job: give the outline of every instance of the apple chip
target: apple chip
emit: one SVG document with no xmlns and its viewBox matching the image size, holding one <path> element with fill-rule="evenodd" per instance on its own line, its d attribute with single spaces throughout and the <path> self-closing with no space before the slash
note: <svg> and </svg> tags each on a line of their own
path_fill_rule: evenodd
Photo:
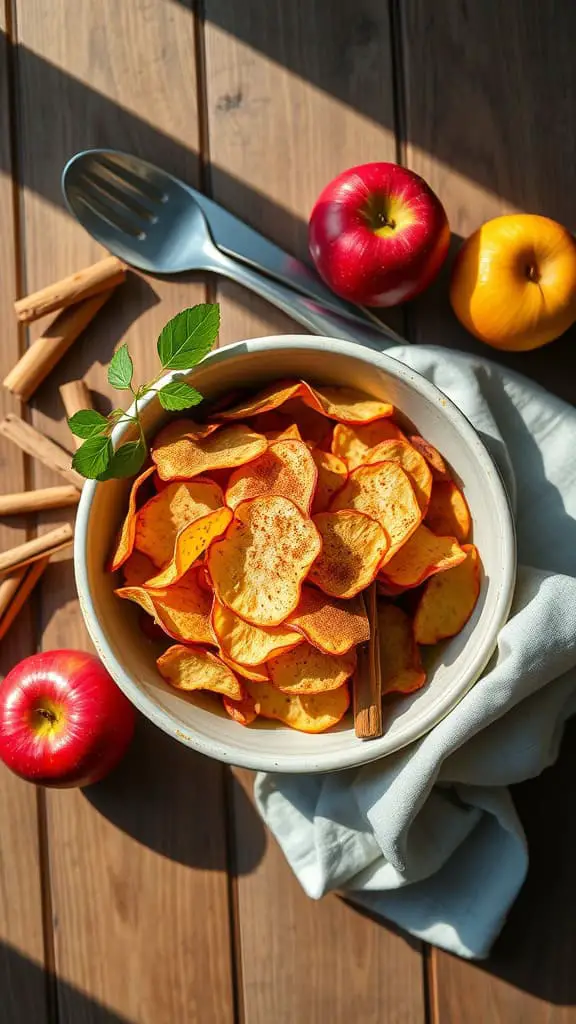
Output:
<svg viewBox="0 0 576 1024">
<path fill-rule="evenodd" d="M 135 542 L 136 549 L 147 555 L 157 567 L 162 566 L 172 558 L 177 534 L 183 527 L 205 515 L 209 512 L 224 506 L 224 495 L 220 487 L 212 481 L 204 480 L 197 480 L 193 482 L 175 482 L 168 485 L 145 504 L 137 515 Z"/>
<path fill-rule="evenodd" d="M 122 565 L 122 572 L 124 579 L 124 584 L 128 586 L 139 586 L 144 584 L 155 572 L 155 566 L 149 558 L 140 551 L 134 550 L 128 560 Z"/>
<path fill-rule="evenodd" d="M 240 701 L 233 700 L 226 696 L 222 696 L 223 707 L 227 714 L 236 722 L 244 726 L 248 726 L 257 718 L 258 712 L 258 707 L 252 697 L 247 693 Z"/>
<path fill-rule="evenodd" d="M 450 536 L 438 536 L 422 524 L 386 565 L 383 574 L 388 582 L 401 587 L 413 587 L 419 585 L 430 576 L 447 570 L 459 564 L 466 558 L 466 554 L 455 539 Z"/>
<path fill-rule="evenodd" d="M 291 500 L 275 495 L 242 502 L 235 510 L 234 518 L 223 537 L 210 546 L 207 558 L 208 567 L 218 600 L 247 621 L 260 626 L 278 626 L 298 605 L 302 583 L 321 548 L 320 536 L 315 526 Z"/>
<path fill-rule="evenodd" d="M 406 441 L 391 440 L 382 442 L 366 454 L 364 461 L 364 465 L 372 465 L 382 462 L 395 462 L 399 464 L 408 476 L 412 485 L 422 512 L 425 514 L 429 504 L 432 487 L 432 474 L 428 464 L 421 454 Z"/>
<path fill-rule="evenodd" d="M 151 616 L 158 625 L 171 637 L 184 642 L 215 643 L 210 620 L 212 596 L 200 587 L 195 573 L 190 573 L 176 585 L 165 588 L 152 589 L 142 586 L 127 586 L 117 589 L 116 593 L 119 597 L 133 601 Z"/>
<path fill-rule="evenodd" d="M 378 606 L 378 616 L 382 694 L 397 692 L 408 694 L 423 686 L 426 680 L 426 675 L 420 660 L 420 655 L 414 636 L 412 621 L 402 609 L 391 603 L 379 601 Z"/>
<path fill-rule="evenodd" d="M 215 636 L 221 649 L 227 657 L 241 665 L 256 666 L 266 662 L 271 657 L 288 650 L 303 642 L 302 635 L 287 625 L 265 628 L 251 624 L 240 618 L 231 610 L 215 599 L 212 614 L 212 625 Z"/>
<path fill-rule="evenodd" d="M 292 440 L 303 441 L 298 427 L 296 423 L 294 423 L 282 429 L 268 431 L 264 432 L 264 436 L 270 441 L 279 441 L 291 439 Z"/>
<path fill-rule="evenodd" d="M 322 414 L 307 405 L 299 398 L 295 398 L 288 401 L 283 408 L 283 412 L 291 422 L 297 424 L 302 440 L 311 448 L 320 448 L 330 450 L 334 423 Z"/>
<path fill-rule="evenodd" d="M 241 501 L 261 496 L 278 495 L 291 499 L 301 510 L 304 514 L 309 515 L 316 488 L 318 473 L 314 460 L 307 446 L 300 440 L 286 439 L 270 443 L 268 450 L 252 462 L 231 473 L 225 497 L 226 504 L 234 510 Z"/>
<path fill-rule="evenodd" d="M 309 407 L 325 416 L 342 422 L 361 423 L 368 422 L 392 415 L 394 410 L 392 404 L 374 399 L 355 389 L 346 387 L 318 386 L 313 387 L 303 380 L 288 380 L 273 383 L 255 396 L 221 413 L 219 418 L 236 420 L 242 419 L 279 408 L 291 399 L 299 397 Z"/>
<path fill-rule="evenodd" d="M 270 659 L 267 664 L 272 684 L 278 689 L 290 694 L 313 694 L 338 689 L 350 678 L 356 668 L 356 654 L 353 650 L 342 656 L 336 656 L 317 649 L 305 641 L 302 645 L 288 652 Z"/>
<path fill-rule="evenodd" d="M 353 425 L 338 423 L 334 428 L 331 451 L 345 461 L 349 470 L 353 470 L 362 464 L 367 453 L 373 448 L 382 442 L 388 440 L 406 440 L 405 436 L 397 425 L 390 419 L 385 419 L 362 425 Z"/>
<path fill-rule="evenodd" d="M 316 448 L 311 453 L 318 472 L 316 491 L 312 507 L 313 515 L 327 510 L 334 495 L 345 483 L 348 475 L 347 466 L 343 460 L 329 452 Z"/>
<path fill-rule="evenodd" d="M 127 514 L 122 525 L 114 554 L 110 564 L 110 571 L 114 572 L 126 562 L 133 552 L 136 534 L 137 504 L 138 493 L 141 487 L 150 477 L 154 471 L 154 467 L 149 467 L 135 479 L 131 487 Z"/>
<path fill-rule="evenodd" d="M 342 720 L 350 705 L 350 696 L 347 683 L 336 690 L 315 694 L 287 694 L 270 685 L 248 682 L 246 687 L 261 716 L 270 719 L 277 720 L 298 731 L 314 734 L 325 732 Z"/>
<path fill-rule="evenodd" d="M 223 426 L 220 422 L 216 423 L 200 424 L 188 418 L 180 418 L 178 419 L 169 421 L 155 436 L 151 446 L 152 448 L 163 447 L 176 441 L 187 438 L 198 440 L 209 436 Z"/>
<path fill-rule="evenodd" d="M 370 628 L 363 599 L 359 596 L 345 601 L 331 597 L 313 587 L 303 586 L 298 607 L 288 618 L 285 624 L 300 632 L 310 644 L 327 654 L 340 656 L 345 654 L 353 647 L 368 640 L 370 636 Z"/>
<path fill-rule="evenodd" d="M 371 583 L 388 548 L 388 540 L 384 530 L 374 519 L 362 512 L 346 509 L 340 511 L 320 513 L 312 518 L 322 540 L 322 550 L 309 572 L 309 580 L 330 596 L 350 599 Z"/>
<path fill-rule="evenodd" d="M 232 659 L 226 656 L 222 649 L 218 649 L 218 655 L 224 663 L 230 667 L 235 674 L 245 680 L 246 679 L 257 682 L 270 682 L 269 674 L 265 663 L 259 666 L 248 666 L 239 664 Z"/>
<path fill-rule="evenodd" d="M 152 449 L 152 457 L 161 480 L 188 480 L 215 470 L 241 466 L 251 461 L 267 449 L 268 442 L 264 436 L 255 432 L 247 424 L 235 423 L 207 436 L 196 438 L 188 434 L 178 439 L 159 444 L 157 438 Z"/>
<path fill-rule="evenodd" d="M 461 490 L 451 481 L 439 481 L 434 483 L 430 502 L 426 516 L 426 523 L 435 533 L 455 536 L 461 543 L 466 541 L 470 535 L 471 521 L 468 506 Z"/>
<path fill-rule="evenodd" d="M 186 525 L 177 534 L 174 545 L 174 552 L 169 562 L 162 568 L 160 572 L 147 581 L 147 586 L 153 588 L 168 587 L 180 580 L 194 564 L 201 554 L 208 549 L 214 540 L 222 535 L 232 520 L 232 511 L 225 506 L 214 510 Z"/>
<path fill-rule="evenodd" d="M 435 576 L 426 583 L 415 614 L 414 625 L 416 643 L 428 645 L 434 644 L 443 639 L 454 636 L 460 632 L 472 614 L 478 598 L 480 586 L 478 553 L 474 545 L 463 545 L 467 558 L 457 566 L 442 574 Z"/>
<path fill-rule="evenodd" d="M 233 700 L 242 700 L 245 694 L 244 688 L 233 672 L 219 657 L 200 646 L 191 646 L 173 645 L 157 659 L 157 666 L 162 677 L 176 689 L 188 692 L 198 690 L 206 690 L 224 695 Z"/>
<path fill-rule="evenodd" d="M 447 480 L 451 480 L 451 475 L 444 459 L 437 449 L 426 440 L 418 435 L 411 435 L 408 439 L 411 445 L 425 458 L 431 470 L 434 481 Z"/>
<path fill-rule="evenodd" d="M 384 556 L 384 562 L 389 561 L 417 528 L 422 518 L 421 510 L 409 477 L 397 462 L 381 462 L 374 465 L 363 465 L 351 472 L 345 486 L 335 495 L 330 510 L 352 509 L 364 513 L 379 522 L 385 533 L 390 545 Z"/>
</svg>

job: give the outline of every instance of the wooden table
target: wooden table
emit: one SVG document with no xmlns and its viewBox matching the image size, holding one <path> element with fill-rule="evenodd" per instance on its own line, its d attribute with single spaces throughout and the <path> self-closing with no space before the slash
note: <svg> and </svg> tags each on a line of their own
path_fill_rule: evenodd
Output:
<svg viewBox="0 0 576 1024">
<path fill-rule="evenodd" d="M 58 181 L 64 161 L 78 149 L 102 144 L 138 153 L 201 187 L 296 255 L 306 255 L 306 218 L 319 189 L 340 169 L 372 159 L 402 160 L 425 176 L 446 203 L 456 242 L 490 216 L 516 209 L 545 213 L 575 226 L 576 108 L 573 73 L 576 5 L 558 0 L 356 0 L 203 0 L 126 0 L 3 0 L 0 15 L 0 224 L 1 375 L 11 366 L 27 340 L 15 329 L 12 299 L 91 262 L 100 251 L 64 210 Z M 530 877 L 489 962 L 472 966 L 414 942 L 331 897 L 318 904 L 306 899 L 251 805 L 251 777 L 194 755 L 141 720 L 132 752 L 110 780 L 86 791 L 37 792 L 5 772 L 0 773 L 0 1015 L 1 1024 L 343 1024 L 566 1024 L 576 1020 L 574 821 L 576 731 L 570 729 L 558 766 L 514 792 L 533 850 Z M 85 374 L 102 408 L 106 407 L 105 367 L 119 339 L 127 337 L 142 378 L 155 362 L 155 336 L 171 314 L 208 296 L 222 304 L 222 342 L 294 329 L 293 323 L 231 284 L 190 276 L 171 281 L 133 276 L 40 391 L 28 411 L 32 421 L 59 441 L 69 444 L 56 384 Z M 2 671 L 36 648 L 86 645 L 69 555 L 51 568 L 40 591 L 1 647 Z M 480 350 L 456 324 L 447 306 L 445 275 L 429 294 L 390 320 L 413 339 Z M 502 358 L 570 400 L 576 399 L 574 333 L 534 355 Z M 0 450 L 3 491 L 54 483 L 51 475 L 3 444 Z M 0 545 L 7 548 L 36 523 L 2 524 Z M 2 392 L 2 412 L 18 410 L 14 399 Z M 39 530 L 61 521 L 60 514 L 44 515 Z"/>
</svg>

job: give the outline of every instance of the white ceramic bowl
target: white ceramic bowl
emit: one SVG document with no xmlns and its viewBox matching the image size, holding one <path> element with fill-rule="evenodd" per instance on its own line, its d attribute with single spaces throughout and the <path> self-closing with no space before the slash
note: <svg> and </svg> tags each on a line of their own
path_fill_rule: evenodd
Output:
<svg viewBox="0 0 576 1024">
<path fill-rule="evenodd" d="M 336 770 L 365 763 L 401 748 L 423 735 L 450 711 L 477 680 L 493 652 L 499 630 L 508 616 L 515 582 L 516 555 L 513 522 L 505 490 L 493 461 L 468 420 L 444 395 L 419 374 L 393 359 L 360 346 L 333 339 L 281 336 L 241 342 L 210 354 L 191 374 L 194 385 L 209 399 L 240 386 L 258 387 L 274 378 L 301 377 L 319 383 L 352 386 L 373 396 L 391 401 L 409 422 L 446 457 L 462 485 L 472 513 L 474 542 L 478 546 L 484 568 L 480 596 L 472 617 L 459 635 L 432 651 L 428 663 L 429 681 L 420 692 L 396 702 L 382 739 L 362 742 L 355 737 L 351 714 L 331 732 L 309 736 L 264 720 L 247 729 L 215 710 L 212 698 L 188 700 L 165 684 L 156 669 L 152 653 L 137 624 L 137 609 L 113 595 L 119 581 L 105 570 L 106 562 L 126 507 L 128 481 L 86 482 L 78 509 L 74 558 L 80 604 L 91 638 L 108 671 L 135 706 L 160 728 L 186 745 L 222 761 L 259 770 L 303 772 Z M 152 436 L 167 417 L 154 397 L 142 410 L 146 433 Z"/>
</svg>

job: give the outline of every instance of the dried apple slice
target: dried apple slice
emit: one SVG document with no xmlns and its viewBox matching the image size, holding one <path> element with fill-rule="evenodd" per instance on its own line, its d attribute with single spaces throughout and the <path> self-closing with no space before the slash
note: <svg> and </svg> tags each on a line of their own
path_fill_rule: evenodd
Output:
<svg viewBox="0 0 576 1024">
<path fill-rule="evenodd" d="M 414 623 L 415 638 L 417 643 L 427 645 L 434 644 L 443 639 L 454 636 L 460 632 L 472 614 L 478 598 L 480 587 L 478 551 L 473 545 L 464 545 L 463 549 L 468 557 L 458 566 L 432 578 L 426 583 L 415 614 Z"/>
<path fill-rule="evenodd" d="M 258 707 L 253 698 L 247 693 L 241 700 L 237 701 L 233 700 L 226 696 L 221 697 L 224 709 L 229 716 L 236 722 L 244 726 L 250 725 L 258 716 Z"/>
<path fill-rule="evenodd" d="M 310 452 L 317 468 L 318 476 L 316 490 L 312 506 L 312 513 L 316 514 L 327 510 L 333 497 L 346 481 L 348 474 L 347 466 L 343 460 L 329 452 L 317 448 Z"/>
<path fill-rule="evenodd" d="M 144 584 L 155 572 L 155 567 L 151 560 L 146 555 L 137 550 L 132 552 L 129 558 L 122 566 L 122 571 L 125 586 L 139 586 Z"/>
<path fill-rule="evenodd" d="M 338 689 L 317 694 L 300 695 L 283 693 L 272 685 L 247 682 L 246 688 L 253 699 L 260 715 L 269 719 L 277 720 L 298 731 L 313 734 L 323 733 L 341 721 L 350 706 L 349 686 L 345 684 Z"/>
<path fill-rule="evenodd" d="M 425 521 L 429 528 L 437 534 L 443 534 L 453 536 L 462 543 L 468 539 L 471 527 L 471 519 L 467 503 L 461 490 L 451 481 L 439 481 L 434 483 L 430 503 L 426 515 Z"/>
<path fill-rule="evenodd" d="M 145 504 L 137 515 L 135 537 L 135 547 L 150 558 L 158 568 L 172 558 L 177 534 L 183 527 L 205 515 L 209 512 L 224 506 L 224 495 L 221 488 L 211 480 L 197 480 L 193 482 L 175 482 L 168 485 Z"/>
<path fill-rule="evenodd" d="M 246 694 L 241 683 L 232 671 L 221 659 L 211 652 L 199 646 L 191 646 L 173 645 L 157 659 L 157 667 L 163 678 L 176 689 L 188 692 L 199 690 L 205 690 L 224 695 L 233 700 L 241 701 Z"/>
<path fill-rule="evenodd" d="M 378 606 L 378 616 L 382 694 L 398 692 L 407 694 L 421 688 L 426 680 L 426 674 L 421 663 L 419 650 L 415 641 L 412 621 L 402 609 L 391 603 L 379 601 Z"/>
<path fill-rule="evenodd" d="M 329 450 L 334 426 L 332 421 L 306 404 L 299 398 L 294 398 L 285 403 L 282 411 L 285 416 L 298 427 L 302 440 L 311 448 L 317 447 Z"/>
<path fill-rule="evenodd" d="M 434 481 L 447 480 L 451 480 L 451 475 L 444 459 L 437 449 L 426 440 L 419 435 L 411 435 L 408 439 L 410 443 L 426 460 L 431 470 Z"/>
<path fill-rule="evenodd" d="M 301 510 L 304 514 L 309 515 L 316 488 L 318 473 L 314 460 L 307 446 L 302 440 L 286 439 L 270 443 L 268 450 L 246 466 L 242 467 L 231 474 L 225 496 L 226 504 L 233 509 L 243 501 L 261 496 L 278 495 L 291 499 Z"/>
<path fill-rule="evenodd" d="M 218 655 L 232 670 L 237 676 L 242 678 L 257 682 L 269 682 L 270 680 L 266 664 L 258 666 L 248 666 L 239 664 L 232 659 L 226 656 L 220 647 L 218 651 Z"/>
<path fill-rule="evenodd" d="M 355 646 L 368 640 L 370 636 L 370 628 L 363 599 L 359 596 L 345 601 L 331 597 L 320 591 L 308 586 L 303 586 L 298 607 L 288 618 L 285 624 L 300 632 L 309 643 L 325 653 L 340 656 L 345 654 Z"/>
<path fill-rule="evenodd" d="M 384 419 L 363 425 L 353 425 L 338 423 L 334 429 L 331 449 L 334 454 L 344 460 L 350 471 L 362 464 L 367 453 L 383 441 L 390 440 L 406 440 L 405 436 L 397 425 L 390 419 Z"/>
<path fill-rule="evenodd" d="M 437 536 L 422 523 L 414 533 L 386 565 L 383 573 L 386 582 L 402 587 L 413 587 L 417 586 L 436 573 L 445 571 L 459 564 L 466 558 L 466 554 L 453 536 Z"/>
<path fill-rule="evenodd" d="M 212 625 L 215 636 L 221 649 L 227 657 L 240 665 L 257 666 L 267 661 L 271 657 L 284 652 L 302 643 L 303 639 L 301 634 L 287 625 L 265 628 L 251 624 L 240 618 L 232 611 L 215 599 L 212 611 Z"/>
<path fill-rule="evenodd" d="M 234 518 L 223 537 L 211 545 L 206 560 L 218 600 L 250 623 L 267 627 L 281 624 L 298 605 L 302 583 L 321 548 L 320 536 L 315 526 L 292 501 L 283 496 L 259 497 L 242 503 L 235 510 Z"/>
<path fill-rule="evenodd" d="M 251 461 L 267 449 L 268 442 L 264 436 L 255 432 L 246 424 L 236 423 L 201 438 L 196 438 L 188 434 L 178 439 L 158 444 L 157 437 L 152 450 L 152 457 L 161 480 L 188 480 L 211 471 L 243 465 Z"/>
<path fill-rule="evenodd" d="M 422 515 L 420 507 L 409 477 L 397 462 L 384 462 L 373 465 L 363 465 L 351 472 L 345 486 L 336 494 L 331 506 L 332 511 L 351 509 L 364 513 L 379 522 L 389 541 L 389 547 L 384 556 L 383 562 L 389 561 L 417 528 L 421 521 Z"/>
<path fill-rule="evenodd" d="M 411 482 L 423 515 L 425 514 L 429 504 L 432 487 L 432 474 L 428 464 L 421 454 L 406 441 L 391 440 L 382 442 L 366 454 L 363 465 L 372 465 L 382 462 L 395 462 L 399 464 L 408 476 Z"/>
<path fill-rule="evenodd" d="M 327 594 L 339 598 L 352 598 L 372 582 L 388 549 L 388 538 L 379 523 L 365 513 L 353 510 L 345 509 L 340 511 L 321 513 L 313 517 L 313 521 L 322 539 L 322 551 L 311 568 L 308 579 Z"/>
<path fill-rule="evenodd" d="M 302 388 L 302 382 L 298 380 L 284 380 L 282 381 L 275 381 L 256 394 L 246 398 L 232 407 L 220 413 L 220 418 L 224 420 L 241 420 L 252 417 L 278 409 L 285 404 L 288 400 L 301 394 Z"/>
<path fill-rule="evenodd" d="M 356 653 L 353 649 L 340 656 L 325 653 L 305 641 L 302 645 L 276 657 L 271 658 L 267 664 L 271 682 L 277 689 L 289 694 L 314 694 L 340 688 L 352 675 L 356 666 Z"/>
<path fill-rule="evenodd" d="M 132 601 L 149 614 L 154 620 L 169 636 L 180 641 L 215 644 L 211 623 L 212 596 L 199 586 L 197 574 L 191 572 L 176 585 L 167 588 L 149 589 L 143 586 L 126 586 L 115 590 L 118 596 Z"/>
<path fill-rule="evenodd" d="M 299 441 L 303 440 L 296 422 L 286 427 L 281 429 L 268 431 L 264 432 L 264 435 L 270 443 L 270 441 L 295 440 Z"/>
<path fill-rule="evenodd" d="M 302 380 L 285 380 L 275 382 L 253 397 L 220 414 L 220 418 L 227 420 L 243 419 L 279 408 L 291 399 L 298 398 L 315 411 L 340 422 L 361 423 L 368 422 L 392 415 L 394 409 L 390 403 L 380 401 L 352 388 L 335 386 L 313 386 Z"/>
<path fill-rule="evenodd" d="M 174 420 L 170 420 L 155 436 L 151 444 L 151 448 L 161 447 L 184 438 L 189 438 L 197 440 L 210 436 L 213 433 L 222 428 L 222 424 L 218 422 L 203 424 L 197 423 L 191 419 L 182 417 Z"/>
<path fill-rule="evenodd" d="M 180 580 L 216 539 L 222 535 L 232 520 L 232 511 L 225 506 L 214 510 L 188 524 L 181 529 L 177 535 L 174 544 L 174 551 L 171 558 L 158 573 L 147 581 L 147 586 L 153 588 L 168 587 Z"/>
<path fill-rule="evenodd" d="M 114 572 L 126 562 L 133 552 L 136 534 L 137 506 L 138 493 L 141 487 L 150 477 L 154 472 L 154 467 L 149 467 L 136 478 L 131 487 L 127 513 L 121 528 L 115 550 L 110 563 L 110 571 Z"/>
</svg>

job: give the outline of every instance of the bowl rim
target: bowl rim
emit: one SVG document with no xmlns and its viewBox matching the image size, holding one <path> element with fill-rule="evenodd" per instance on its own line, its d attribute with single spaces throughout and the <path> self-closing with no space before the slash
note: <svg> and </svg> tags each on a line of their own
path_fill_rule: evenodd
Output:
<svg viewBox="0 0 576 1024">
<path fill-rule="evenodd" d="M 468 669 L 466 683 L 441 696 L 430 711 L 425 724 L 415 722 L 405 724 L 403 735 L 391 746 L 386 744 L 386 735 L 343 752 L 316 754 L 301 768 L 292 757 L 279 754 L 273 756 L 250 753 L 236 761 L 230 745 L 212 737 L 208 740 L 193 732 L 183 734 L 168 712 L 154 702 L 134 681 L 112 650 L 96 615 L 90 592 L 86 554 L 90 510 L 100 482 L 89 480 L 84 484 L 77 512 L 74 545 L 74 572 L 80 607 L 90 638 L 102 662 L 119 687 L 138 710 L 166 733 L 192 749 L 226 763 L 254 770 L 297 774 L 320 773 L 358 767 L 403 749 L 426 735 L 453 710 L 478 680 L 495 651 L 499 632 L 509 616 L 515 588 L 517 561 L 515 529 L 510 500 L 497 465 L 473 425 L 451 399 L 419 372 L 385 352 L 376 351 L 362 344 L 321 336 L 291 335 L 272 335 L 235 342 L 212 352 L 200 363 L 225 361 L 237 354 L 254 354 L 291 348 L 314 349 L 324 353 L 332 352 L 373 364 L 414 389 L 433 404 L 440 404 L 444 413 L 461 433 L 491 481 L 503 537 L 502 583 L 495 598 L 484 647 L 476 653 Z M 112 434 L 113 441 L 117 443 L 129 427 L 121 425 Z M 140 411 L 157 399 L 154 393 L 139 401 Z M 160 385 L 169 381 L 183 371 L 171 371 L 161 378 Z"/>
</svg>

